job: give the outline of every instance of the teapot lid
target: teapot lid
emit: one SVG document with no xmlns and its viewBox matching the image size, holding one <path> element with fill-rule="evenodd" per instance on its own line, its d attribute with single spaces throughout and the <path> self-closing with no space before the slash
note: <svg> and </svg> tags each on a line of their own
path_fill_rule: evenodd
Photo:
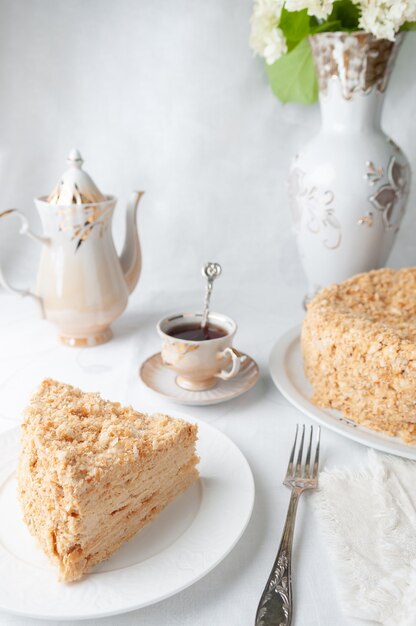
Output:
<svg viewBox="0 0 416 626">
<path fill-rule="evenodd" d="M 106 198 L 97 187 L 91 178 L 82 168 L 83 160 L 80 153 L 77 149 L 72 149 L 68 156 L 67 161 L 70 166 L 68 170 L 61 176 L 56 186 L 47 198 L 47 202 L 58 205 L 86 204 L 94 202 L 103 202 Z"/>
</svg>

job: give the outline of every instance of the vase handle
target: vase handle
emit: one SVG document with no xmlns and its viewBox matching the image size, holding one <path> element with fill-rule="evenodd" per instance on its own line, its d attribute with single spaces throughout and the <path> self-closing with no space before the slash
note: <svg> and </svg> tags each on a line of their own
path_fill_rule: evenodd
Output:
<svg viewBox="0 0 416 626">
<path fill-rule="evenodd" d="M 8 209 L 0 212 L 0 220 L 9 215 L 15 215 L 20 219 L 21 225 L 19 230 L 19 234 L 26 235 L 35 241 L 42 244 L 47 243 L 49 239 L 36 235 L 30 230 L 29 223 L 25 215 L 17 209 Z M 29 289 L 19 289 L 12 286 L 7 280 L 0 265 L 0 284 L 8 291 L 20 295 L 21 297 L 30 296 L 35 299 L 40 307 L 43 317 L 44 315 L 43 302 L 41 298 Z"/>
</svg>

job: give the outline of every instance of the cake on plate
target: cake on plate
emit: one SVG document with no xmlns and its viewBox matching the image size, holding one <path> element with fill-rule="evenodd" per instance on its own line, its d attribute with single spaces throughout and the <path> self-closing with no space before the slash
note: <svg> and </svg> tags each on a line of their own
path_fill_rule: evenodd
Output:
<svg viewBox="0 0 416 626">
<path fill-rule="evenodd" d="M 60 580 L 67 582 L 78 580 L 94 566 L 110 556 L 198 478 L 196 451 L 197 426 L 165 415 L 150 416 L 102 399 L 97 393 L 85 393 L 69 385 L 47 379 L 41 385 L 30 401 L 22 427 L 21 446 L 18 470 L 18 491 L 26 524 L 45 552 L 59 568 Z"/>
<path fill-rule="evenodd" d="M 337 409 L 354 421 L 387 434 L 400 436 L 407 443 L 416 444 L 416 268 L 407 268 L 399 270 L 385 269 L 360 274 L 340 284 L 336 284 L 324 289 L 310 301 L 302 329 L 301 340 L 305 372 L 313 387 L 313 402 L 319 406 Z"/>
</svg>

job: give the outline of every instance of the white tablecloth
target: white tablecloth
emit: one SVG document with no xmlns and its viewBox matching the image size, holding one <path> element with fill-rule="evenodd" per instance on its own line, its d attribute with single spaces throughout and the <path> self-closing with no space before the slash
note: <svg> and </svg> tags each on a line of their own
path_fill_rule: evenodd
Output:
<svg viewBox="0 0 416 626">
<path fill-rule="evenodd" d="M 235 400 L 212 407 L 183 407 L 183 411 L 206 421 L 230 436 L 248 459 L 255 479 L 256 495 L 253 515 L 245 534 L 230 555 L 204 578 L 186 590 L 167 600 L 139 611 L 114 617 L 86 622 L 91 625 L 106 626 L 252 626 L 258 601 L 273 561 L 279 542 L 290 493 L 281 484 L 285 471 L 296 422 L 310 423 L 282 397 L 274 386 L 268 371 L 268 358 L 273 344 L 280 334 L 302 320 L 301 289 L 288 287 L 268 289 L 260 286 L 225 293 L 224 285 L 216 294 L 216 308 L 234 317 L 239 323 L 236 345 L 256 359 L 261 369 L 261 377 L 255 388 Z M 125 314 L 114 326 L 115 339 L 99 348 L 71 349 L 58 346 L 55 329 L 46 321 L 39 319 L 33 303 L 0 293 L 0 428 L 5 430 L 18 424 L 24 406 L 30 394 L 44 376 L 52 376 L 90 390 L 98 390 L 108 397 L 150 411 L 175 409 L 179 407 L 156 396 L 139 381 L 137 373 L 140 362 L 160 347 L 154 326 L 159 317 L 172 310 L 197 308 L 201 296 L 200 292 L 177 293 L 150 291 L 143 293 L 139 287 Z M 359 622 L 346 618 L 341 612 L 324 538 L 320 533 L 308 498 L 304 497 L 299 509 L 294 551 L 295 626 L 358 626 Z M 322 440 L 322 465 L 348 464 L 353 468 L 365 458 L 366 448 L 324 429 Z M 47 625 L 47 621 L 11 616 L 0 612 L 0 626 Z"/>
</svg>

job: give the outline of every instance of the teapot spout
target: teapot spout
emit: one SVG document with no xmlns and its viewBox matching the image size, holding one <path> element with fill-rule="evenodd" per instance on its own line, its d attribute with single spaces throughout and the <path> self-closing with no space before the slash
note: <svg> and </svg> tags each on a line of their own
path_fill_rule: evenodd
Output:
<svg viewBox="0 0 416 626">
<path fill-rule="evenodd" d="M 140 200 L 144 193 L 142 190 L 138 192 L 132 192 L 126 211 L 126 230 L 124 246 L 120 257 L 120 261 L 123 273 L 128 287 L 129 293 L 132 293 L 139 279 L 141 271 L 141 250 L 137 227 L 137 211 Z"/>
</svg>

